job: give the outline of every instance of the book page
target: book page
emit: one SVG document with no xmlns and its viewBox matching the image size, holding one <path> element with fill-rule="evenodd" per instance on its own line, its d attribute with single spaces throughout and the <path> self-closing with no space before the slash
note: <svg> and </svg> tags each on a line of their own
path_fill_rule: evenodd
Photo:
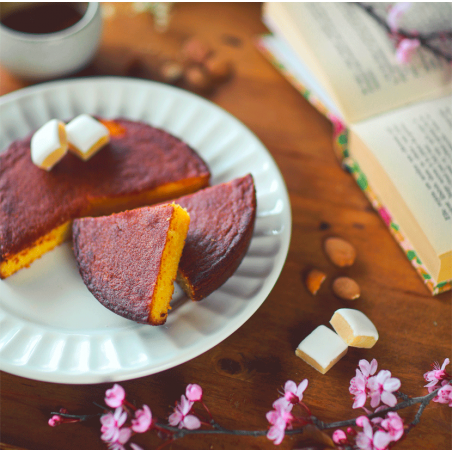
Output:
<svg viewBox="0 0 452 452">
<path fill-rule="evenodd" d="M 343 119 L 337 107 L 329 96 L 327 92 L 312 73 L 310 69 L 302 60 L 298 59 L 291 47 L 280 37 L 271 35 L 266 35 L 261 38 L 262 44 L 273 56 L 278 62 L 295 80 L 300 82 L 309 93 L 314 93 L 327 110 L 339 118 Z"/>
<path fill-rule="evenodd" d="M 347 122 L 352 123 L 424 99 L 438 97 L 452 92 L 452 66 L 425 49 L 419 49 L 410 65 L 401 65 L 396 61 L 394 45 L 383 28 L 356 5 L 347 3 L 269 3 L 264 10 L 264 16 L 275 23 L 285 39 L 292 47 L 299 57 L 307 63 L 334 99 Z"/>
<path fill-rule="evenodd" d="M 452 250 L 452 95 L 441 99 L 419 103 L 360 123 L 352 126 L 352 130 L 367 146 L 392 182 L 416 220 L 428 238 L 438 256 L 444 255 Z"/>
</svg>

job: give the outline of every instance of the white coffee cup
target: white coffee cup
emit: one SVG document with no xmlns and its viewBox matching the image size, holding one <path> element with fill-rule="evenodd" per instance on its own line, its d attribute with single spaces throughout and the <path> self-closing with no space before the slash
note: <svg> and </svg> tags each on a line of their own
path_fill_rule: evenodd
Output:
<svg viewBox="0 0 452 452">
<path fill-rule="evenodd" d="M 37 80 L 44 80 L 71 74 L 81 69 L 89 63 L 99 47 L 102 30 L 102 23 L 100 5 L 96 2 L 86 2 L 86 10 L 80 20 L 73 25 L 60 31 L 44 34 L 37 34 L 20 32 L 7 27 L 0 23 L 0 64 L 14 74 L 24 79 Z"/>
</svg>

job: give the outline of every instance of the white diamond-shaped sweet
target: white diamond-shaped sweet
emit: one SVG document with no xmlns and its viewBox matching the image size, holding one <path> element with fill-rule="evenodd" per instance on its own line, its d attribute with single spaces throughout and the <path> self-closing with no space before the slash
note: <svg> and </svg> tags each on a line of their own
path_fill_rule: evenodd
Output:
<svg viewBox="0 0 452 452">
<path fill-rule="evenodd" d="M 34 133 L 30 142 L 31 158 L 33 163 L 44 170 L 50 171 L 55 164 L 62 159 L 67 152 L 68 146 L 64 123 L 56 119 L 52 119 L 45 124 Z"/>
<path fill-rule="evenodd" d="M 69 150 L 81 158 L 86 161 L 90 158 L 99 150 L 109 142 L 110 136 L 108 128 L 92 117 L 86 114 L 81 114 L 69 122 L 66 126 L 66 130 L 69 146 Z"/>
<path fill-rule="evenodd" d="M 324 325 L 320 325 L 303 340 L 298 346 L 295 352 L 297 356 L 323 374 L 324 374 L 338 361 L 347 353 L 348 347 L 346 343 L 342 340 L 340 336 Z"/>
<path fill-rule="evenodd" d="M 375 326 L 367 316 L 361 311 L 354 309 L 343 308 L 336 311 L 330 321 L 331 324 L 335 330 L 349 346 L 360 348 L 372 348 L 378 340 L 379 336 L 378 332 Z"/>
</svg>

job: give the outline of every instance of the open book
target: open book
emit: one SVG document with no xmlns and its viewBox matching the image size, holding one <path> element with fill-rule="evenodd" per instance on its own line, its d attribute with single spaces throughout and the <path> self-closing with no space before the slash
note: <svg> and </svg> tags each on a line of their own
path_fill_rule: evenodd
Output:
<svg viewBox="0 0 452 452">
<path fill-rule="evenodd" d="M 418 50 L 411 64 L 402 66 L 396 62 L 394 45 L 381 26 L 356 5 L 343 3 L 265 3 L 263 10 L 263 20 L 274 34 L 262 36 L 258 46 L 303 95 L 335 124 L 342 157 L 358 182 L 434 295 L 451 288 L 452 272 L 452 66 L 425 49 Z M 439 12 L 429 4 L 422 5 L 422 19 L 432 22 L 436 17 L 451 24 L 452 6 L 448 4 L 435 4 L 444 9 Z"/>
</svg>

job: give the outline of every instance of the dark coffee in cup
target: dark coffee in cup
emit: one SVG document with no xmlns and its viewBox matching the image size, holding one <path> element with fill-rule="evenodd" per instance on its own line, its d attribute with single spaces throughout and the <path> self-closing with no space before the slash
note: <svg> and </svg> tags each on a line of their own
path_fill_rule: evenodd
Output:
<svg viewBox="0 0 452 452">
<path fill-rule="evenodd" d="M 0 6 L 0 20 L 3 25 L 13 30 L 24 33 L 35 34 L 47 34 L 61 31 L 77 23 L 83 16 L 87 8 L 87 2 L 80 3 L 58 2 L 34 3 L 27 2 L 23 3 L 5 3 Z"/>
</svg>

